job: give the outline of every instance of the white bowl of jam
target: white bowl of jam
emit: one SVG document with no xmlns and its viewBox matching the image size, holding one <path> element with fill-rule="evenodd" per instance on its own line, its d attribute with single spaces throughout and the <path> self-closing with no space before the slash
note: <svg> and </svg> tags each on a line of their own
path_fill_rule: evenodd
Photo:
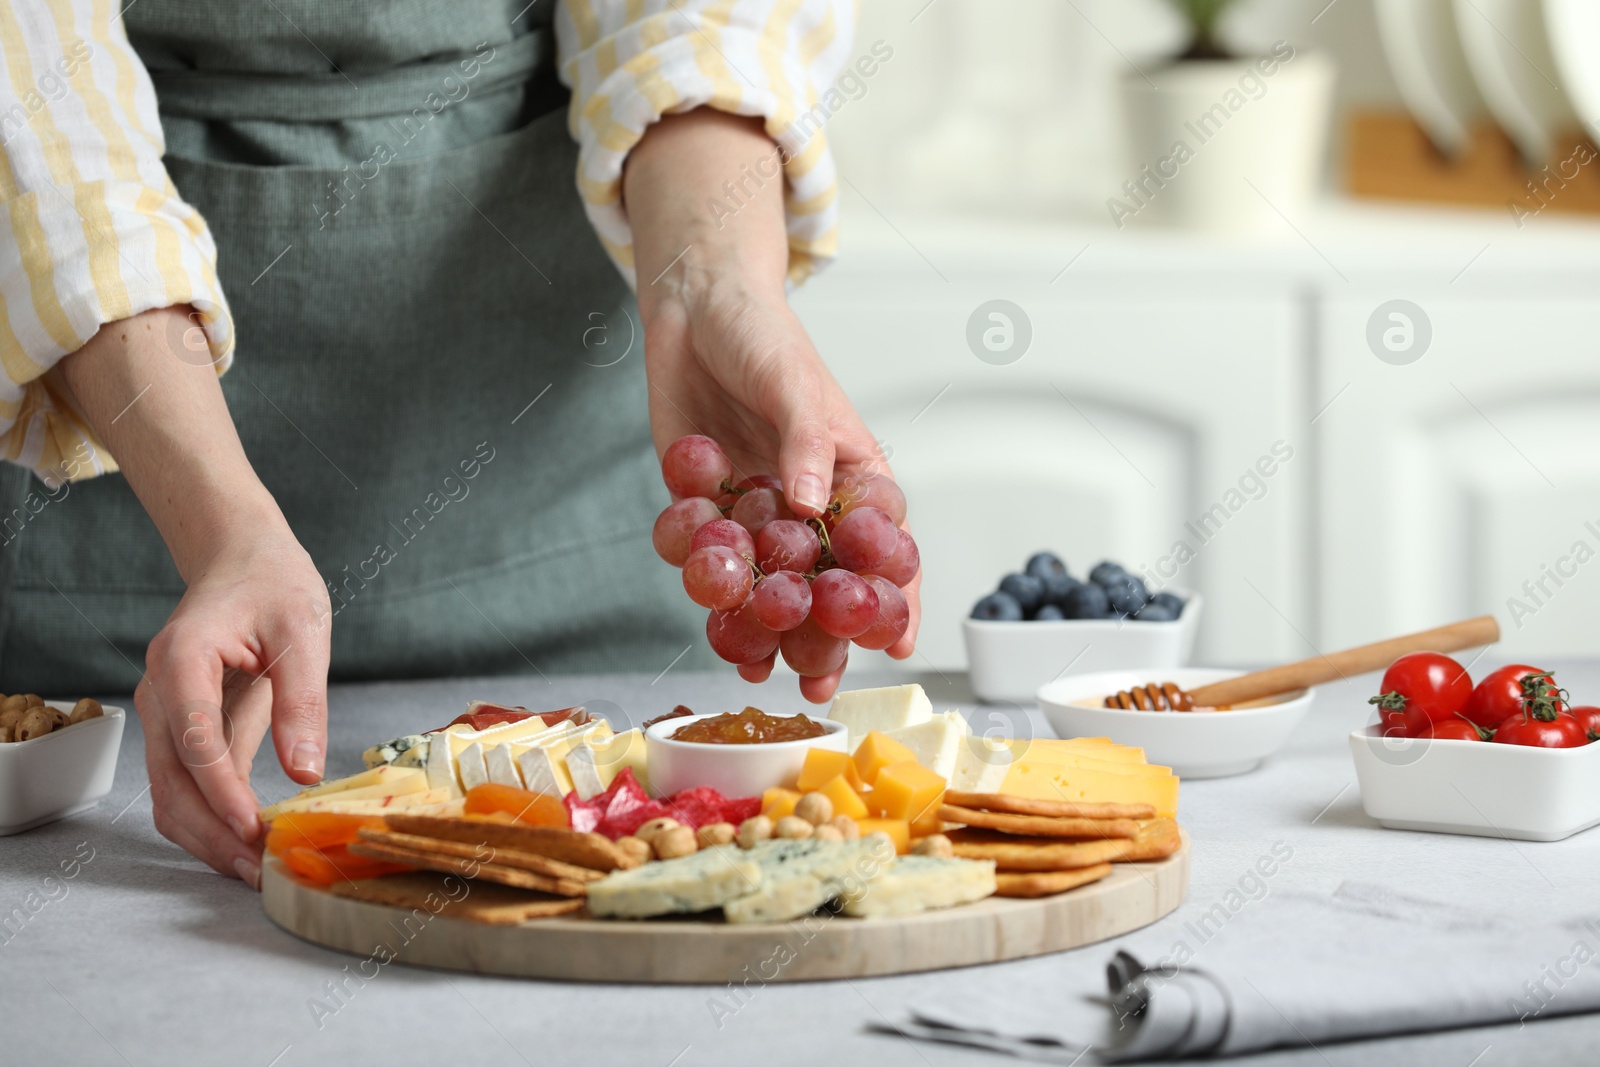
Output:
<svg viewBox="0 0 1600 1067">
<path fill-rule="evenodd" d="M 768 788 L 792 785 L 804 764 L 807 751 L 815 747 L 848 752 L 848 730 L 843 723 L 801 715 L 774 716 L 750 707 L 736 714 L 682 716 L 658 721 L 644 731 L 652 793 L 660 797 L 700 786 L 710 786 L 729 798 L 759 796 Z"/>
</svg>

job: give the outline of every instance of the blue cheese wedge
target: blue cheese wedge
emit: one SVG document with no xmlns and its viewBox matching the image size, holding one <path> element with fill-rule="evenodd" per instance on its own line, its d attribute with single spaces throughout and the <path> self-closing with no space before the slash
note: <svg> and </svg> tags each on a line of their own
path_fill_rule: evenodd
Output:
<svg viewBox="0 0 1600 1067">
<path fill-rule="evenodd" d="M 732 923 L 781 922 L 807 915 L 833 898 L 850 899 L 861 895 L 896 862 L 892 849 L 877 850 L 880 842 L 859 841 L 853 842 L 782 839 L 763 842 L 746 853 L 762 868 L 761 884 L 750 892 L 724 905 L 725 918 Z"/>
<path fill-rule="evenodd" d="M 911 855 L 899 857 L 892 867 L 868 886 L 865 892 L 845 901 L 842 912 L 852 917 L 867 918 L 903 916 L 972 902 L 993 895 L 996 890 L 995 865 L 993 861 Z"/>
<path fill-rule="evenodd" d="M 415 734 L 396 738 L 378 745 L 373 746 L 363 751 L 363 762 L 369 768 L 388 765 L 407 767 L 424 767 L 428 744 L 428 736 Z"/>
<path fill-rule="evenodd" d="M 587 886 L 587 910 L 596 917 L 640 919 L 663 915 L 693 913 L 717 908 L 759 887 L 763 876 L 762 867 L 736 846 L 717 846 L 677 859 L 649 863 L 630 870 L 616 871 Z"/>
</svg>

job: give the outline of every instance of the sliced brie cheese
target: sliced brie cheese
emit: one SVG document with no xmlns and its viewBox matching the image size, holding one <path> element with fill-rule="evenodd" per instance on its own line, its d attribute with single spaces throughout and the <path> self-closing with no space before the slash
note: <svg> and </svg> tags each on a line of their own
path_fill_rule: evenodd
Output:
<svg viewBox="0 0 1600 1067">
<path fill-rule="evenodd" d="M 564 796 L 573 790 L 573 783 L 567 769 L 564 754 L 553 751 L 551 747 L 543 746 L 528 749 L 515 758 L 524 782 L 524 787 L 530 790 L 555 796 Z"/>
<path fill-rule="evenodd" d="M 493 783 L 519 788 L 523 788 L 523 779 L 517 767 L 512 742 L 503 742 L 485 750 L 484 759 L 488 780 Z"/>
<path fill-rule="evenodd" d="M 919 763 L 949 781 L 955 772 L 960 754 L 970 736 L 970 727 L 960 712 L 946 712 L 919 724 L 886 731 L 886 735 L 904 745 L 914 753 Z"/>
<path fill-rule="evenodd" d="M 587 800 L 607 789 L 624 767 L 632 767 L 640 784 L 648 789 L 645 767 L 645 747 L 642 731 L 634 729 L 607 739 L 578 741 L 566 754 L 566 766 L 574 787 L 581 799 Z"/>
<path fill-rule="evenodd" d="M 483 744 L 478 741 L 472 741 L 457 754 L 456 761 L 461 786 L 464 791 L 486 783 L 488 779 Z"/>
<path fill-rule="evenodd" d="M 849 734 L 848 743 L 852 751 L 870 731 L 877 730 L 885 733 L 926 722 L 932 718 L 932 705 L 921 686 L 916 684 L 847 691 L 836 694 L 831 705 L 828 717 L 847 726 Z"/>
</svg>

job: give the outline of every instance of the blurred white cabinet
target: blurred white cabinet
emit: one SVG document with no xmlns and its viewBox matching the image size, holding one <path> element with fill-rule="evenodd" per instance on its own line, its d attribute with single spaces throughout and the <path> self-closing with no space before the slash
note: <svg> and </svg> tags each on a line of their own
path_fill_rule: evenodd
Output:
<svg viewBox="0 0 1600 1067">
<path fill-rule="evenodd" d="M 1303 331 L 1300 307 L 1289 292 L 1194 294 L 1105 281 L 1050 286 L 1048 276 L 1000 273 L 943 282 L 934 277 L 862 276 L 843 265 L 812 283 L 795 301 L 814 339 L 886 451 L 911 503 L 910 518 L 923 557 L 925 626 L 915 668 L 963 666 L 959 623 L 976 599 L 1038 549 L 1053 548 L 1080 577 L 1101 558 L 1113 557 L 1159 584 L 1204 589 L 1209 619 L 1197 653 L 1211 659 L 1236 660 L 1297 654 L 1282 616 L 1304 623 L 1304 511 L 1310 492 L 1304 370 L 1294 351 Z M 1018 361 L 1000 367 L 980 360 L 967 344 L 968 317 L 997 296 L 1020 305 L 1031 326 L 1031 345 Z"/>
<path fill-rule="evenodd" d="M 914 669 L 964 667 L 959 621 L 975 600 L 1038 548 L 1056 549 L 1078 575 L 1108 556 L 1163 583 L 1202 591 L 1207 605 L 1196 657 L 1212 663 L 1259 663 L 1307 656 L 1479 613 L 1495 612 L 1506 637 L 1490 659 L 1595 654 L 1600 626 L 1600 225 L 1518 230 L 1493 213 L 1442 215 L 1343 207 L 1264 246 L 1127 232 L 896 219 L 858 210 L 853 222 L 861 246 L 795 294 L 794 304 L 817 345 L 890 455 L 923 553 L 925 623 Z M 1031 346 L 1018 361 L 1000 367 L 980 360 L 967 343 L 969 315 L 994 298 L 1015 302 L 1031 323 Z M 1375 311 L 1397 298 L 1416 303 L 1432 335 L 1427 353 L 1408 365 L 1383 361 L 1368 338 Z M 1192 558 L 1175 567 L 1180 542 Z"/>
<path fill-rule="evenodd" d="M 1414 363 L 1393 366 L 1373 358 L 1364 337 L 1370 315 L 1394 290 L 1360 289 L 1328 299 L 1322 328 L 1324 396 L 1340 395 L 1317 424 L 1323 473 L 1320 490 L 1322 632 L 1330 647 L 1435 624 L 1442 619 L 1493 611 L 1504 631 L 1495 658 L 1595 655 L 1600 627 L 1600 299 L 1574 290 L 1574 280 L 1525 275 L 1496 279 L 1491 290 L 1422 289 L 1411 294 L 1432 325 L 1430 350 Z"/>
</svg>

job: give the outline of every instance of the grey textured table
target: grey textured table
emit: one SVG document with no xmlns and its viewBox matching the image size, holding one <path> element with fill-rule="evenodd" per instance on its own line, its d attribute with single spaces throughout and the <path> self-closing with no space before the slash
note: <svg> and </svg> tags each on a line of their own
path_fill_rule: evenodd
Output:
<svg viewBox="0 0 1600 1067">
<path fill-rule="evenodd" d="M 1001 983 L 1034 983 L 1069 966 L 1101 972 L 1108 944 L 1038 960 L 887 979 L 757 987 L 737 1011 L 714 1018 L 713 997 L 734 1005 L 725 988 L 562 985 L 390 967 L 364 983 L 348 978 L 356 959 L 303 943 L 268 922 L 253 891 L 215 875 L 156 834 L 152 825 L 139 729 L 130 721 L 113 794 L 92 811 L 0 842 L 0 916 L 37 891 L 51 899 L 16 930 L 0 930 L 0 969 L 5 989 L 0 1064 L 148 1065 L 217 1064 L 251 1067 L 338 1063 L 438 1064 L 637 1064 L 645 1067 L 864 1062 L 886 1065 L 1004 1064 L 1005 1058 L 863 1032 L 864 1023 L 889 1018 L 919 994 Z M 1193 881 L 1185 906 L 1140 936 L 1178 939 L 1186 924 L 1216 904 L 1277 841 L 1294 850 L 1268 886 L 1330 891 L 1346 878 L 1384 883 L 1404 892 L 1498 910 L 1559 917 L 1589 909 L 1600 866 L 1600 831 L 1545 845 L 1382 830 L 1362 813 L 1344 735 L 1365 720 L 1372 677 L 1325 688 L 1287 748 L 1253 775 L 1184 784 L 1180 814 L 1194 841 Z M 751 687 L 729 674 L 630 675 L 423 682 L 340 687 L 332 695 L 331 772 L 359 770 L 359 751 L 370 742 L 449 720 L 470 696 L 550 708 L 584 701 L 618 720 L 650 717 L 681 701 L 697 708 L 735 708 L 756 699 L 773 712 L 805 709 L 788 684 Z M 1251 1058 L 1258 1064 L 1435 1064 L 1451 1067 L 1598 1062 L 1600 1018 L 1591 1016 L 1278 1052 Z M 940 707 L 974 706 L 960 676 L 920 678 Z M 1557 675 L 1575 694 L 1600 694 L 1600 664 L 1564 664 Z M 274 800 L 293 791 L 287 779 L 262 759 L 257 786 Z M 65 860 L 93 849 L 74 879 L 46 883 Z"/>
</svg>

